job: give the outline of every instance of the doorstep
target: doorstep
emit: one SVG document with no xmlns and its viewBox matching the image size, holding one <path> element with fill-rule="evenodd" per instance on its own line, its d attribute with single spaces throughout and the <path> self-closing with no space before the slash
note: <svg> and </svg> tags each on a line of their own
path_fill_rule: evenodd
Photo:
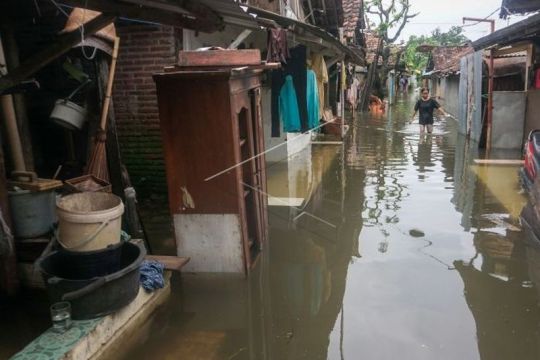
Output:
<svg viewBox="0 0 540 360">
<path fill-rule="evenodd" d="M 90 360 L 98 360 L 111 354 L 118 346 L 119 340 L 133 332 L 143 323 L 147 320 L 157 307 L 164 303 L 170 294 L 170 278 L 171 274 L 168 270 L 165 277 L 166 281 L 165 287 L 149 294 L 141 287 L 139 293 L 132 303 L 113 314 L 97 319 L 77 321 L 73 321 L 71 329 L 62 334 L 55 333 L 51 328 L 45 332 L 12 357 L 11 360 Z"/>
</svg>

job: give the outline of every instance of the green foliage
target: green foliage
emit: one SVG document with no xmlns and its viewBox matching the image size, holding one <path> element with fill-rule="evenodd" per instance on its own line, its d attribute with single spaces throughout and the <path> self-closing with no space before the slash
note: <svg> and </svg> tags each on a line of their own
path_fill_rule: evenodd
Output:
<svg viewBox="0 0 540 360">
<path fill-rule="evenodd" d="M 463 29 L 455 25 L 446 32 L 442 32 L 438 27 L 428 36 L 423 35 L 419 36 L 411 36 L 408 41 L 404 55 L 404 60 L 407 67 L 410 71 L 418 75 L 421 74 L 422 70 L 426 67 L 429 57 L 429 53 L 421 53 L 416 50 L 418 46 L 428 44 L 428 45 L 443 46 L 455 46 L 462 45 L 470 40 L 463 34 Z"/>
<path fill-rule="evenodd" d="M 463 34 L 463 28 L 458 26 L 453 26 L 446 32 L 442 32 L 438 27 L 432 32 L 431 37 L 437 45 L 444 46 L 454 46 L 461 45 L 465 43 L 470 40 Z"/>
</svg>

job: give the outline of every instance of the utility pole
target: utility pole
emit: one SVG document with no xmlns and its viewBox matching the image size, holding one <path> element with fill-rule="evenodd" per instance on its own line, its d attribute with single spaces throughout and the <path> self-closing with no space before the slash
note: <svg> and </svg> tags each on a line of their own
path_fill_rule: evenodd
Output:
<svg viewBox="0 0 540 360">
<path fill-rule="evenodd" d="M 490 50 L 490 57 L 488 73 L 488 93 L 487 116 L 487 123 L 486 146 L 486 157 L 489 157 L 491 146 L 492 129 L 493 109 L 493 100 L 494 78 L 494 50 L 492 47 Z M 491 33 L 495 32 L 495 20 L 491 19 L 483 19 L 467 17 L 463 17 L 463 25 L 466 21 L 481 22 L 485 22 L 490 23 L 491 27 Z"/>
</svg>

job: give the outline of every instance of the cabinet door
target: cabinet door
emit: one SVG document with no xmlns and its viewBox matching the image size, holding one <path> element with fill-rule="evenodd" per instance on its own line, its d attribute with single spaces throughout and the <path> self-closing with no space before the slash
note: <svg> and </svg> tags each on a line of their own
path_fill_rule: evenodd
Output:
<svg viewBox="0 0 540 360">
<path fill-rule="evenodd" d="M 246 270 L 249 272 L 257 258 L 260 251 L 261 237 L 260 196 L 260 192 L 257 180 L 257 175 L 255 141 L 253 137 L 253 113 L 251 99 L 246 91 L 234 95 L 233 99 L 235 111 L 234 118 L 238 136 L 237 144 L 239 156 L 238 160 L 239 180 L 239 193 L 240 215 L 242 219 L 243 244 L 244 250 Z"/>
<path fill-rule="evenodd" d="M 259 209 L 261 220 L 261 250 L 264 246 L 267 239 L 268 227 L 268 220 L 267 209 L 268 203 L 267 188 L 266 167 L 264 138 L 264 131 L 262 118 L 261 89 L 259 87 L 254 89 L 250 93 L 252 107 L 253 129 L 254 147 L 257 155 L 255 163 L 256 169 L 256 181 L 259 191 L 260 196 L 259 203 Z"/>
</svg>

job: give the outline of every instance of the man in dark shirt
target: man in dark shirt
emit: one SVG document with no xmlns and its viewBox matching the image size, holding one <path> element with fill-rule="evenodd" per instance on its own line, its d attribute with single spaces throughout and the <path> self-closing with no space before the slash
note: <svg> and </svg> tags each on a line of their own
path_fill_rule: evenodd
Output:
<svg viewBox="0 0 540 360">
<path fill-rule="evenodd" d="M 415 105 L 414 112 L 411 121 L 412 122 L 418 112 L 419 114 L 420 133 L 423 134 L 427 128 L 428 133 L 432 134 L 433 128 L 434 118 L 433 114 L 435 109 L 438 109 L 439 112 L 445 116 L 448 116 L 444 110 L 437 101 L 429 97 L 429 90 L 426 88 L 421 88 L 421 99 L 419 99 Z"/>
</svg>

